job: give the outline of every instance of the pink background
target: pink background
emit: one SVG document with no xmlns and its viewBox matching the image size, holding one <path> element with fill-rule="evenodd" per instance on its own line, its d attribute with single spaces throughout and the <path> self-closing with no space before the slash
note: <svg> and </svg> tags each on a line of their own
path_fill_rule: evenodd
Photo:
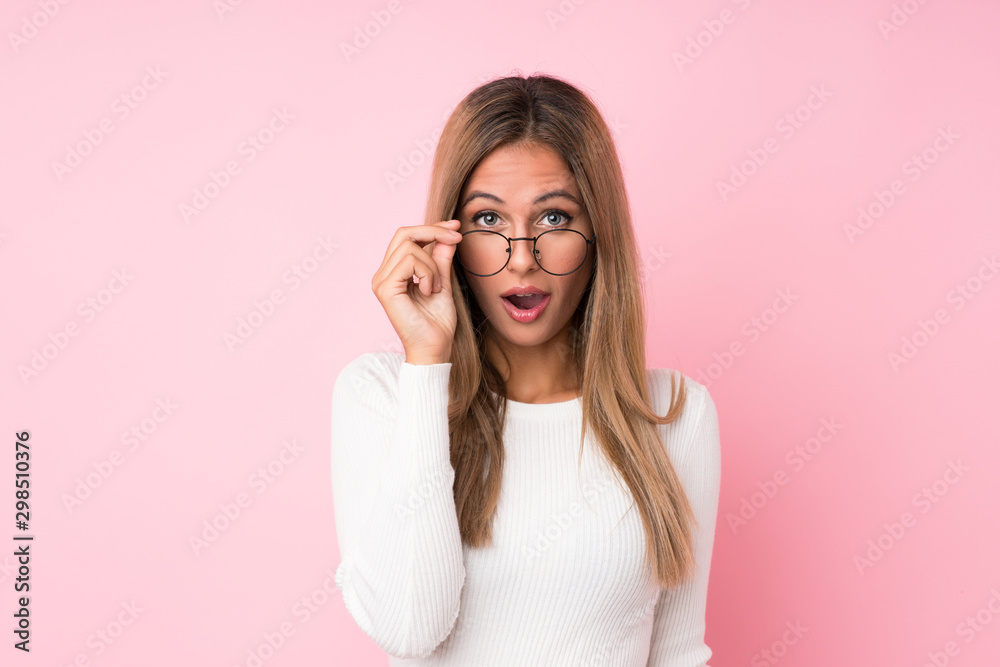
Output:
<svg viewBox="0 0 1000 667">
<path fill-rule="evenodd" d="M 402 350 L 369 285 L 395 227 L 422 223 L 431 151 L 450 109 L 481 81 L 517 70 L 561 75 L 590 92 L 616 130 L 646 270 L 649 365 L 675 367 L 708 385 L 720 412 L 724 470 L 708 608 L 712 665 L 778 664 L 810 666 L 947 664 L 986 667 L 1000 655 L 1000 515 L 996 426 L 1000 281 L 988 260 L 998 258 L 1000 5 L 992 1 L 795 1 L 573 2 L 448 3 L 429 0 L 349 3 L 243 1 L 221 14 L 211 0 L 160 3 L 9 0 L 0 13 L 3 135 L 0 228 L 3 335 L 0 569 L 4 665 L 249 665 L 263 645 L 264 665 L 386 665 L 384 654 L 353 624 L 332 581 L 337 555 L 330 484 L 330 394 L 339 369 L 364 351 Z M 31 655 L 13 649 L 14 432 L 31 432 Z M 348 59 L 341 49 L 367 27 L 376 35 Z M 213 519 L 225 528 L 196 550 L 191 543 Z M 186 219 L 181 210 L 208 189 L 204 209 Z M 75 146 L 83 154 L 68 171 L 55 168 Z M 877 214 L 852 235 L 860 206 Z M 285 631 L 278 650 L 268 652 L 266 637 Z M 250 337 L 231 344 L 247 317 Z M 723 197 L 720 181 L 740 184 Z"/>
</svg>

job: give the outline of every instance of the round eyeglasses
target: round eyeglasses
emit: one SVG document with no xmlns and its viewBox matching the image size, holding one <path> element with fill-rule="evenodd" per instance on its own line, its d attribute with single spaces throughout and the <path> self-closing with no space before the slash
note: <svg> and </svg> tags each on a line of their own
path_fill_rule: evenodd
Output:
<svg viewBox="0 0 1000 667">
<path fill-rule="evenodd" d="M 510 238 L 491 230 L 473 230 L 464 232 L 462 241 L 458 244 L 456 256 L 463 269 L 476 276 L 485 277 L 494 275 L 504 269 L 510 261 L 513 241 L 532 241 L 534 258 L 542 270 L 553 275 L 566 275 L 578 269 L 585 261 L 591 244 L 596 244 L 596 233 L 589 239 L 579 231 L 570 229 L 554 229 L 543 232 L 535 237 Z"/>
</svg>

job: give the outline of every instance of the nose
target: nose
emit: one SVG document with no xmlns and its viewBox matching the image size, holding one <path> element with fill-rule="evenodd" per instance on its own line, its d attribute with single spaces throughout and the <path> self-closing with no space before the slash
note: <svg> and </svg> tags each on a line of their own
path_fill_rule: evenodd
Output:
<svg viewBox="0 0 1000 667">
<path fill-rule="evenodd" d="M 531 236 L 526 233 L 511 238 L 511 253 L 507 268 L 509 271 L 522 273 L 539 268 L 533 252 L 534 246 L 533 241 L 526 238 Z M 523 240 L 513 240 L 515 238 Z"/>
</svg>

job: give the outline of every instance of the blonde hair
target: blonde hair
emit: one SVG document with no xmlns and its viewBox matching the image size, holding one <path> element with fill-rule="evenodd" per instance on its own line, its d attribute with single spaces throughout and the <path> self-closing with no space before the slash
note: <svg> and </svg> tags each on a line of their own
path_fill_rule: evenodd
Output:
<svg viewBox="0 0 1000 667">
<path fill-rule="evenodd" d="M 525 144 L 545 145 L 559 153 L 574 175 L 599 245 L 589 283 L 572 318 L 570 346 L 562 352 L 571 356 L 583 394 L 583 427 L 580 440 L 581 461 L 586 430 L 590 429 L 604 456 L 619 472 L 639 510 L 646 535 L 646 565 L 653 564 L 653 575 L 659 586 L 673 587 L 693 573 L 692 508 L 655 425 L 675 422 L 687 401 L 684 377 L 671 381 L 671 403 L 666 415 L 660 416 L 651 409 L 646 382 L 645 316 L 637 250 L 622 171 L 611 134 L 597 107 L 585 93 L 562 79 L 548 75 L 516 76 L 494 79 L 474 89 L 455 108 L 444 127 L 434 156 L 425 225 L 456 218 L 460 192 L 477 163 L 498 147 Z M 507 407 L 504 380 L 486 355 L 486 337 L 495 335 L 457 266 L 451 277 L 457 312 L 457 326 L 452 347 L 449 385 L 450 459 L 455 470 L 454 497 L 463 544 L 478 548 L 492 544 L 492 523 L 500 493 L 504 459 L 502 432 Z"/>
</svg>

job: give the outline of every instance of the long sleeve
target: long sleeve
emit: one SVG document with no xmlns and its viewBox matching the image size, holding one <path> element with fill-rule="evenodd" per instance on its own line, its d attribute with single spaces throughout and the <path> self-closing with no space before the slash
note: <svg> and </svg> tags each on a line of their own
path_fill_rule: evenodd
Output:
<svg viewBox="0 0 1000 667">
<path fill-rule="evenodd" d="M 699 385 L 699 392 L 689 391 L 689 400 L 699 416 L 691 429 L 692 434 L 675 466 L 692 505 L 697 522 L 693 535 L 693 545 L 696 568 L 694 578 L 673 589 L 662 589 L 655 611 L 650 649 L 647 667 L 707 667 L 712 652 L 705 642 L 705 626 L 709 572 L 713 546 L 721 480 L 721 455 L 718 419 L 714 403 L 705 386 Z"/>
<path fill-rule="evenodd" d="M 416 365 L 392 360 L 386 353 L 365 353 L 345 366 L 335 382 L 332 400 L 332 474 L 336 529 L 341 558 L 334 577 L 346 607 L 360 628 L 388 653 L 401 658 L 426 657 L 449 635 L 457 619 L 466 572 L 452 488 L 455 474 L 450 462 L 447 408 L 450 364 Z"/>
</svg>

